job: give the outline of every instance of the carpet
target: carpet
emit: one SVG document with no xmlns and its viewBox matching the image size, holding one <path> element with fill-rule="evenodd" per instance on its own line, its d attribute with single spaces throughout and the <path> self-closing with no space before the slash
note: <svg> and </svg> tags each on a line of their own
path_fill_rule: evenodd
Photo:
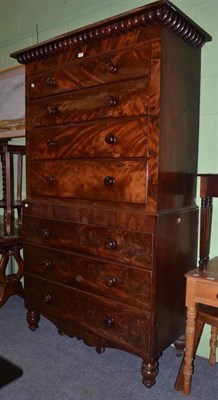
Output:
<svg viewBox="0 0 218 400">
<path fill-rule="evenodd" d="M 141 359 L 131 354 L 113 349 L 108 349 L 101 355 L 97 354 L 94 348 L 86 346 L 82 341 L 59 335 L 55 326 L 45 318 L 41 317 L 39 328 L 34 333 L 28 329 L 26 319 L 26 312 L 21 298 L 14 296 L 0 309 L 0 355 L 21 368 L 24 373 L 21 377 L 4 386 L 0 390 L 0 400 L 184 400 L 188 398 L 182 393 L 174 391 L 174 385 L 181 361 L 175 354 L 174 348 L 170 347 L 165 350 L 159 360 L 159 372 L 156 383 L 151 389 L 147 389 L 141 382 Z M 214 367 L 210 367 L 207 360 L 196 356 L 195 365 L 195 372 L 192 382 L 192 390 L 188 400 L 213 400 L 218 398 L 218 363 Z"/>
</svg>

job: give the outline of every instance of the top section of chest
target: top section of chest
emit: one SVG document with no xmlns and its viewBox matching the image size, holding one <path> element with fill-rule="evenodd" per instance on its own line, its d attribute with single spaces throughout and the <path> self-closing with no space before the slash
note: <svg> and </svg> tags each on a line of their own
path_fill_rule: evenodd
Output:
<svg viewBox="0 0 218 400">
<path fill-rule="evenodd" d="M 23 64 L 32 64 L 28 69 L 29 72 L 36 73 L 42 70 L 54 67 L 54 64 L 63 65 L 71 63 L 75 63 L 75 85 L 83 85 L 83 82 L 92 71 L 97 68 L 96 74 L 99 74 L 99 82 L 102 78 L 102 68 L 106 68 L 106 70 L 115 75 L 118 71 L 119 65 L 114 65 L 113 61 L 120 63 L 120 68 L 124 66 L 124 71 L 120 72 L 117 79 L 121 80 L 125 78 L 126 66 L 129 62 L 136 63 L 139 56 L 148 64 L 150 44 L 153 41 L 162 39 L 165 31 L 170 32 L 195 48 L 201 48 L 206 42 L 211 40 L 211 36 L 202 29 L 169 1 L 167 0 L 160 0 L 133 10 L 76 30 L 16 52 L 10 55 Z M 115 57 L 113 52 L 119 51 L 115 60 L 101 59 L 93 63 L 90 58 L 99 54 L 105 54 L 112 52 L 111 57 Z M 136 66 L 136 75 L 140 73 L 140 62 Z M 131 47 L 137 45 L 136 53 L 131 51 Z M 140 44 L 146 44 L 147 48 L 140 48 Z M 47 84 L 54 87 L 54 82 L 49 81 Z M 121 51 L 126 48 L 130 49 L 126 52 Z"/>
<path fill-rule="evenodd" d="M 204 44 L 212 39 L 209 35 L 167 0 L 161 0 L 125 13 L 68 33 L 12 54 L 21 63 L 26 64 L 26 124 L 28 143 L 27 155 L 29 160 L 34 160 L 34 171 L 36 165 L 35 160 L 80 159 L 126 159 L 132 166 L 127 175 L 133 177 L 133 163 L 138 172 L 133 181 L 134 187 L 131 192 L 141 192 L 141 197 L 125 198 L 125 202 L 137 202 L 142 203 L 146 200 L 150 211 L 186 207 L 195 203 L 198 144 L 199 118 L 201 49 Z M 81 138 L 79 147 L 72 144 L 72 136 L 77 140 Z M 123 170 L 124 164 L 117 163 L 114 168 Z M 85 191 L 79 192 L 76 196 L 83 197 Z M 111 171 L 105 175 L 111 177 L 115 170 Z M 88 147 L 85 140 L 88 136 L 90 140 Z M 141 164 L 134 164 L 140 158 Z"/>
</svg>

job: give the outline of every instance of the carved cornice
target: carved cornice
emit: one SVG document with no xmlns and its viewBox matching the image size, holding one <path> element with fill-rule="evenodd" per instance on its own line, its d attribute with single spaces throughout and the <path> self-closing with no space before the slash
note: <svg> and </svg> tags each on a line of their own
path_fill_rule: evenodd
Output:
<svg viewBox="0 0 218 400">
<path fill-rule="evenodd" d="M 160 25 L 165 27 L 194 46 L 198 47 L 202 47 L 206 41 L 210 41 L 211 37 L 203 30 L 171 3 L 167 0 L 161 0 L 147 6 L 141 7 L 130 12 L 106 20 L 79 30 L 77 30 L 42 43 L 12 54 L 11 57 L 16 58 L 20 64 L 27 64 L 37 60 L 42 60 L 54 55 L 64 52 L 70 49 L 76 48 L 82 45 L 92 43 L 96 41 L 121 35 L 127 32 L 135 31 L 149 26 Z"/>
</svg>

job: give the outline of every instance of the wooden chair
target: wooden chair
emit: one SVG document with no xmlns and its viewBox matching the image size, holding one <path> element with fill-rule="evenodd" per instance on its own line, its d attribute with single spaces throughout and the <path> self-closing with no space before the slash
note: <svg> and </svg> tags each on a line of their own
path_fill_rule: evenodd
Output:
<svg viewBox="0 0 218 400">
<path fill-rule="evenodd" d="M 15 145 L 8 145 L 8 139 L 2 139 L 0 142 L 0 150 L 2 166 L 2 190 L 3 196 L 0 202 L 0 206 L 4 211 L 4 215 L 0 223 L 1 230 L 0 235 L 0 252 L 1 256 L 0 263 L 0 307 L 5 304 L 5 303 L 10 296 L 16 294 L 23 297 L 23 288 L 21 283 L 21 279 L 23 276 L 23 260 L 20 253 L 23 246 L 23 241 L 21 233 L 22 189 L 22 173 L 23 157 L 25 153 L 25 146 Z M 6 271 L 9 261 L 12 257 L 17 263 L 17 273 L 7 274 Z M 17 219 L 14 215 L 15 209 L 17 212 Z M 15 181 L 17 187 L 15 191 L 14 189 Z"/>
<path fill-rule="evenodd" d="M 210 260 L 209 256 L 211 233 L 213 202 L 213 197 L 218 197 L 218 174 L 206 174 L 201 176 L 201 185 L 200 189 L 201 203 L 200 234 L 200 250 L 199 273 L 195 273 L 192 271 L 186 275 L 187 279 L 195 279 L 194 275 L 196 275 L 196 281 L 200 282 L 201 288 L 205 282 L 208 290 L 209 288 L 207 279 L 212 280 L 213 284 L 212 290 L 215 289 L 216 299 L 213 298 L 213 305 L 215 301 L 215 307 L 210 305 L 210 301 L 205 299 L 204 293 L 202 296 L 198 292 L 199 301 L 196 305 L 196 316 L 193 348 L 192 359 L 194 359 L 205 323 L 211 325 L 210 353 L 209 360 L 210 365 L 215 365 L 216 361 L 217 336 L 218 332 L 218 294 L 217 290 L 218 280 L 218 257 L 215 257 Z M 183 390 L 185 394 L 189 394 L 191 386 L 190 374 L 188 373 L 189 377 L 184 377 L 184 368 L 185 358 L 184 357 L 175 385 L 176 390 Z M 192 328 L 187 325 L 186 330 L 187 335 L 186 339 L 191 332 Z M 199 303 L 203 301 L 208 304 Z M 186 357 L 190 356 L 185 354 Z"/>
</svg>

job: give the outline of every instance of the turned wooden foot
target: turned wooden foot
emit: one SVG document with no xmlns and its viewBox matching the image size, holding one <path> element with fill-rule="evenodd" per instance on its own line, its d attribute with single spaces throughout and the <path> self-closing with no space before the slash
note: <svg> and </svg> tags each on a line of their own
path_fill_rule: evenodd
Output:
<svg viewBox="0 0 218 400">
<path fill-rule="evenodd" d="M 38 327 L 38 325 L 40 318 L 40 314 L 32 310 L 28 310 L 27 313 L 27 318 L 28 326 L 31 331 L 35 331 Z"/>
<path fill-rule="evenodd" d="M 147 361 L 145 359 L 142 363 L 141 372 L 143 377 L 142 381 L 144 385 L 148 388 L 152 387 L 155 384 L 156 380 L 157 379 L 155 379 L 158 374 L 158 361 L 151 360 Z"/>
<path fill-rule="evenodd" d="M 100 347 L 96 346 L 96 348 L 95 348 L 97 353 L 100 354 L 104 353 L 105 352 L 105 348 L 104 347 Z"/>
<path fill-rule="evenodd" d="M 185 344 L 185 334 L 183 335 L 174 342 L 176 356 L 180 357 L 181 356 L 184 354 Z"/>
</svg>

